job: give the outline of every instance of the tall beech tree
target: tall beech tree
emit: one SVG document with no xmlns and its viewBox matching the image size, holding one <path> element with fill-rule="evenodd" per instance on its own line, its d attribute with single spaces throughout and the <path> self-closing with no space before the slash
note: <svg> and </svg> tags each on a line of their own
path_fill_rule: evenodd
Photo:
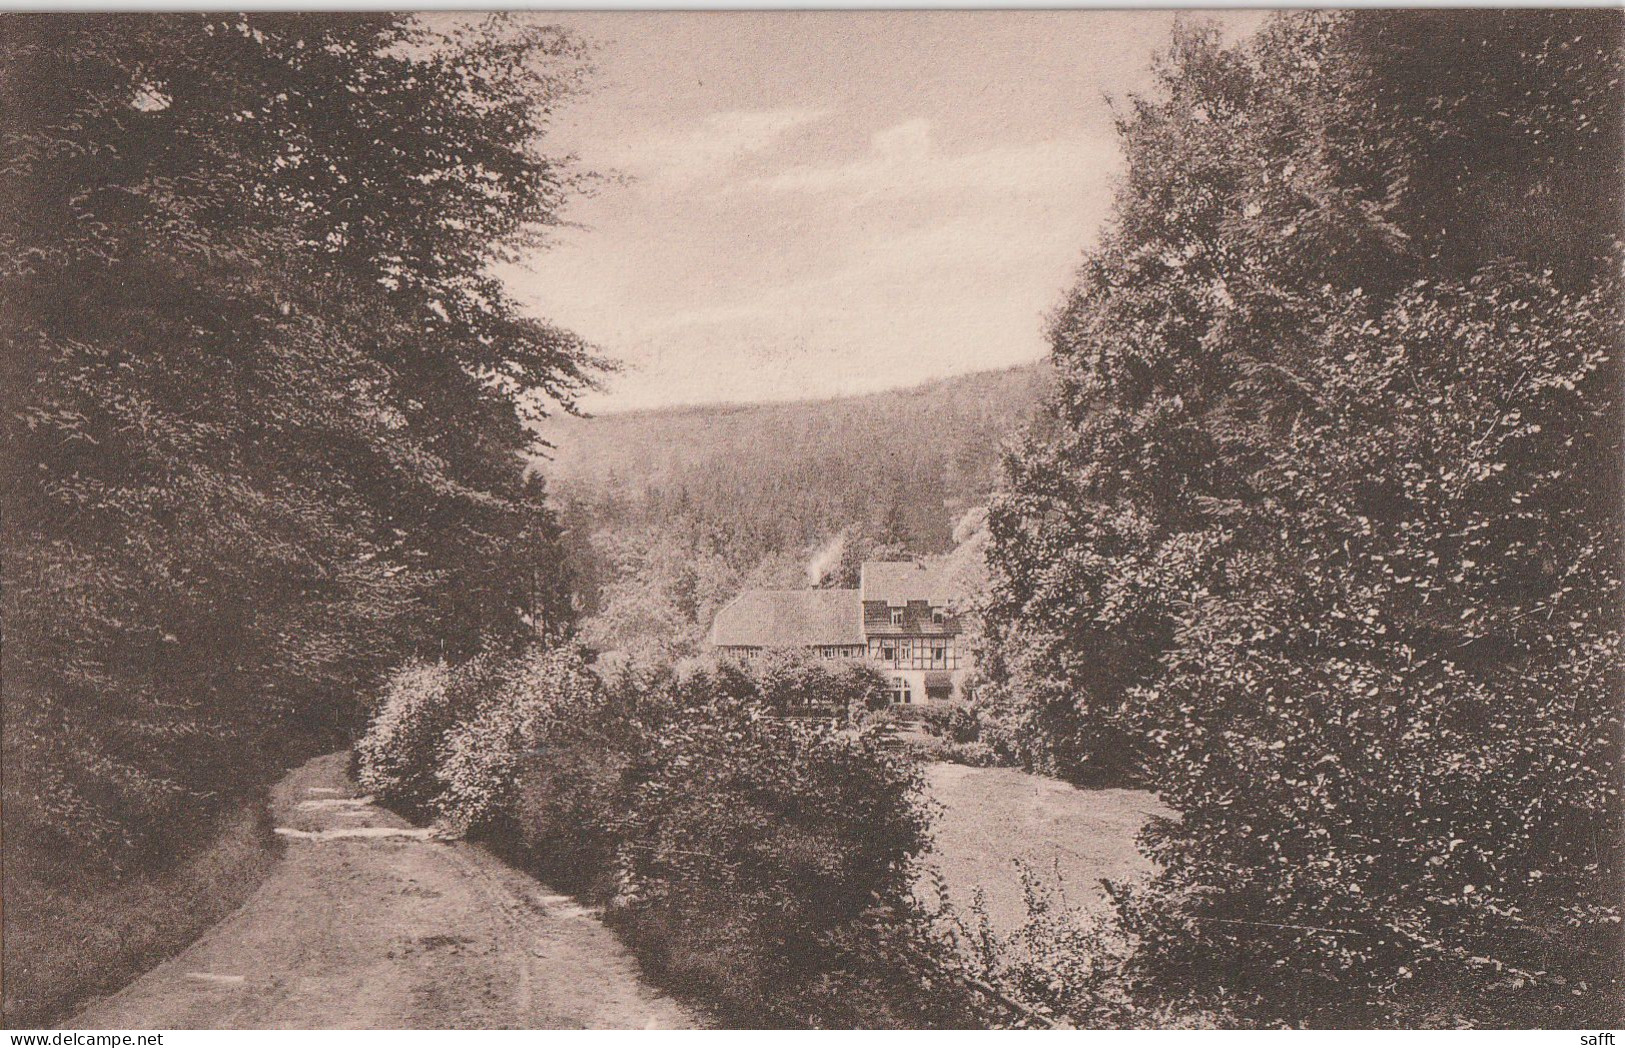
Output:
<svg viewBox="0 0 1625 1048">
<path fill-rule="evenodd" d="M 5 16 L 0 41 L 0 275 L 5 442 L 5 805 L 7 846 L 98 852 L 120 863 L 187 837 L 188 820 L 355 717 L 362 692 L 406 653 L 463 653 L 564 622 L 556 523 L 520 459 L 531 443 L 525 423 L 553 406 L 571 407 L 597 363 L 580 339 L 522 314 L 490 268 L 537 242 L 578 180 L 541 148 L 548 114 L 586 74 L 579 43 L 560 30 L 502 16 L 470 24 L 387 15 L 163 15 Z"/>
<path fill-rule="evenodd" d="M 1179 29 L 1159 68 L 1160 90 L 1125 106 L 1119 128 L 1129 163 L 1110 231 L 1088 256 L 1050 331 L 1061 383 L 1048 421 L 1011 455 L 991 511 L 990 688 L 1025 726 L 1031 762 L 1079 779 L 1146 778 L 1180 814 L 1145 837 L 1161 872 L 1150 886 L 1119 899 L 1149 987 L 1219 996 L 1257 1017 L 1303 1022 L 1476 1022 L 1570 1026 L 1618 1023 L 1620 944 L 1620 467 L 1621 22 L 1617 12 L 1361 12 L 1280 15 L 1236 47 L 1197 27 Z"/>
</svg>

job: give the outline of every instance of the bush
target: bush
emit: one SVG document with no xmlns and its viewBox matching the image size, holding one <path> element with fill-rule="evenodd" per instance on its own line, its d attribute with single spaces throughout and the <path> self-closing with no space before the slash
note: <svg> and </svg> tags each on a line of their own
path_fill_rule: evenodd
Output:
<svg viewBox="0 0 1625 1048">
<path fill-rule="evenodd" d="M 571 766 L 622 769 L 618 784 L 598 775 L 586 783 L 537 768 L 527 775 L 526 804 L 546 820 L 546 828 L 524 826 L 528 838 L 544 843 L 570 837 L 582 841 L 564 861 L 567 875 L 596 883 L 610 920 L 657 977 L 680 992 L 702 998 L 726 1024 L 748 1026 L 863 1026 L 962 1025 L 972 1020 L 964 997 L 931 992 L 921 966 L 936 948 L 912 904 L 913 858 L 925 845 L 928 816 L 913 763 L 884 749 L 873 733 L 772 716 L 773 708 L 793 708 L 809 698 L 859 704 L 876 684 L 872 674 L 775 658 L 751 667 L 698 665 L 670 675 L 628 673 L 618 680 L 603 723 L 575 736 Z M 609 876 L 581 877 L 586 859 L 608 855 Z M 539 859 L 556 870 L 560 859 L 544 853 Z"/>
<path fill-rule="evenodd" d="M 863 961 L 837 942 L 870 908 L 903 908 L 911 882 L 911 857 L 925 846 L 926 816 L 916 797 L 921 786 L 913 769 L 880 749 L 870 738 L 771 718 L 758 706 L 724 700 L 687 711 L 663 725 L 644 778 L 635 789 L 618 857 L 619 888 L 610 913 L 637 947 L 674 983 L 690 989 L 726 985 L 726 1008 L 735 1022 L 822 1025 L 841 996 L 829 984 Z"/>
<path fill-rule="evenodd" d="M 485 679 L 483 691 L 444 734 L 436 752 L 434 812 L 451 827 L 462 832 L 485 830 L 513 817 L 516 809 L 516 788 L 521 769 L 540 759 L 545 762 L 555 754 L 548 742 L 566 720 L 592 717 L 602 698 L 602 688 L 577 648 L 535 649 L 504 662 Z"/>
<path fill-rule="evenodd" d="M 381 802 L 414 814 L 426 811 L 440 791 L 438 752 L 447 731 L 456 723 L 456 712 L 451 703 L 453 677 L 459 672 L 444 662 L 415 661 L 402 666 L 387 679 L 371 722 L 355 746 L 358 782 Z"/>
<path fill-rule="evenodd" d="M 890 704 L 887 677 L 871 663 L 856 661 L 832 661 L 818 658 L 799 650 L 781 650 L 767 653 L 749 667 L 750 689 L 759 700 L 775 711 L 830 709 L 845 711 L 850 715 L 883 708 Z"/>
<path fill-rule="evenodd" d="M 613 898 L 616 888 L 616 851 L 623 837 L 631 786 L 636 774 L 629 747 L 609 745 L 596 724 L 561 723 L 542 757 L 525 761 L 515 781 L 513 837 L 508 841 L 520 862 L 563 890 L 580 893 L 600 903 Z"/>
<path fill-rule="evenodd" d="M 575 650 L 552 650 L 503 659 L 488 657 L 457 667 L 415 666 L 393 678 L 361 750 L 363 779 L 380 797 L 480 835 L 529 868 L 606 905 L 608 919 L 655 975 L 677 991 L 700 999 L 730 1025 L 870 1027 L 980 1023 L 976 1002 L 934 986 L 943 948 L 911 901 L 915 856 L 926 846 L 929 817 L 915 765 L 883 747 L 873 733 L 774 716 L 772 705 L 794 706 L 809 697 L 861 703 L 873 684 L 870 673 L 778 661 L 754 672 L 729 664 L 652 671 L 623 666 L 606 687 Z"/>
<path fill-rule="evenodd" d="M 954 743 L 974 743 L 980 738 L 981 724 L 975 712 L 967 707 L 959 705 L 931 705 L 924 708 L 924 724 L 931 733 Z"/>
<path fill-rule="evenodd" d="M 943 742 L 935 751 L 935 755 L 939 760 L 975 767 L 994 767 L 1013 763 L 1001 757 L 992 746 L 979 741 L 963 742 Z"/>
<path fill-rule="evenodd" d="M 1015 1018 L 1086 1029 L 1119 1028 L 1213 1028 L 1229 1021 L 1224 1001 L 1169 1001 L 1166 995 L 1137 987 L 1131 962 L 1134 944 L 1115 917 L 1068 904 L 1063 881 L 1043 882 L 1028 864 L 1019 863 L 1026 911 L 1022 924 L 1007 933 L 995 929 L 979 894 L 964 915 L 946 905 L 935 917 L 944 935 L 959 945 L 955 958 L 968 976 L 996 988 L 1023 1007 Z"/>
</svg>

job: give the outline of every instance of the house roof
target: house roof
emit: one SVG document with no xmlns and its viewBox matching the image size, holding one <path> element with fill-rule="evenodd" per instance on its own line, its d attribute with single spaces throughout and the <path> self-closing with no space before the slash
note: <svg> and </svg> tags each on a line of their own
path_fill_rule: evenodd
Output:
<svg viewBox="0 0 1625 1048">
<path fill-rule="evenodd" d="M 711 630 L 711 644 L 718 646 L 781 647 L 801 647 L 815 645 L 861 645 L 865 643 L 859 591 L 854 589 L 823 589 L 819 590 L 747 590 L 723 607 L 716 615 Z"/>
<path fill-rule="evenodd" d="M 884 601 L 890 604 L 905 604 L 911 601 L 925 601 L 935 606 L 948 603 L 942 594 L 935 575 L 919 563 L 910 561 L 864 561 L 861 567 L 860 593 L 862 601 Z"/>
</svg>

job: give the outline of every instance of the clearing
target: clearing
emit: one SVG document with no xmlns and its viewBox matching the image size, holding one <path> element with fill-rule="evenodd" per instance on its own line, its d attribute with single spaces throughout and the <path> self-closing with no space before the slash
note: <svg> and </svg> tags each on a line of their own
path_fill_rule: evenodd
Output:
<svg viewBox="0 0 1625 1048">
<path fill-rule="evenodd" d="M 1125 880 L 1147 877 L 1154 867 L 1136 848 L 1137 832 L 1153 816 L 1173 816 L 1152 792 L 1126 789 L 1080 789 L 1060 781 L 1009 768 L 979 768 L 936 762 L 925 767 L 929 796 L 942 805 L 934 850 L 925 857 L 946 879 L 950 900 L 963 911 L 980 887 L 994 928 L 1007 931 L 1019 925 L 1026 914 L 1018 861 L 1029 864 L 1046 884 L 1056 884 L 1057 870 L 1068 902 L 1088 908 L 1101 908 L 1106 900 L 1097 882 L 1102 879 Z"/>
</svg>

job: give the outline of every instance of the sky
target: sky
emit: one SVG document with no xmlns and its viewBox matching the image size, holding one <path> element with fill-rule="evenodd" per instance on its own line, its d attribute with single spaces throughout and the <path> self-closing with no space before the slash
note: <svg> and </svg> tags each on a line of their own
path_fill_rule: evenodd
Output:
<svg viewBox="0 0 1625 1048">
<path fill-rule="evenodd" d="M 625 369 L 582 403 L 595 413 L 683 404 L 808 399 L 867 392 L 1034 360 L 1045 354 L 1044 321 L 1107 216 L 1120 161 L 1109 100 L 1149 86 L 1151 54 L 1164 43 L 1174 15 L 1167 11 L 1006 12 L 574 13 L 557 16 L 595 46 L 592 89 L 554 115 L 549 148 L 576 154 L 582 169 L 618 176 L 569 206 L 551 247 L 500 273 L 526 308 L 593 341 Z M 1231 12 L 1232 30 L 1258 16 Z"/>
</svg>

